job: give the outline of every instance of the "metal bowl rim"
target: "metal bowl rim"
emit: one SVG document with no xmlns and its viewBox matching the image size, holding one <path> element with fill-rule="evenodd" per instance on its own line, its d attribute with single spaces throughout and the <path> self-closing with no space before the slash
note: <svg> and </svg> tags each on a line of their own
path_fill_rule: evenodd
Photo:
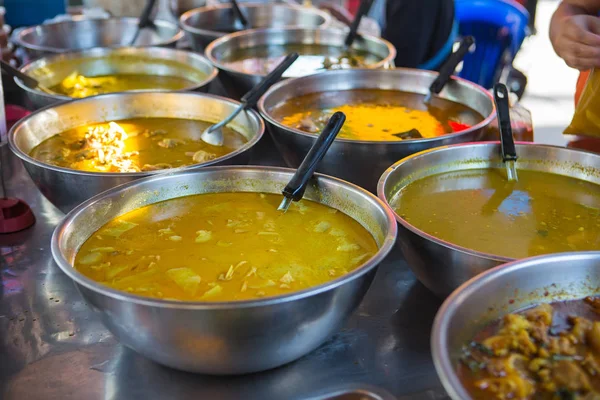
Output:
<svg viewBox="0 0 600 400">
<path fill-rule="evenodd" d="M 89 20 L 99 20 L 103 21 L 110 20 L 124 20 L 128 22 L 132 20 L 137 22 L 139 18 L 133 17 L 111 17 L 107 18 L 99 17 L 73 16 L 71 19 L 41 24 L 26 27 L 16 28 L 9 40 L 16 45 L 30 50 L 42 52 L 59 54 L 71 52 L 71 50 L 62 48 L 41 46 L 42 45 L 31 44 L 21 39 L 22 35 L 28 34 L 40 27 L 51 25 L 56 25 L 68 23 L 76 23 Z M 162 41 L 146 46 L 136 46 L 139 47 L 145 47 L 166 46 L 171 45 L 183 38 L 184 33 L 177 23 L 174 23 L 167 20 L 157 19 L 153 22 L 159 26 L 167 28 L 175 28 L 178 32 L 167 40 Z M 112 45 L 100 48 L 119 48 L 128 46 Z"/>
<path fill-rule="evenodd" d="M 188 32 L 197 35 L 208 35 L 216 37 L 227 35 L 227 32 L 196 28 L 188 23 L 188 20 L 194 15 L 221 9 L 228 9 L 232 6 L 228 4 L 216 4 L 208 6 L 207 5 L 189 10 L 179 16 L 179 26 L 184 32 Z M 281 8 L 292 9 L 310 14 L 318 15 L 324 19 L 323 23 L 319 25 L 319 28 L 328 28 L 331 22 L 331 16 L 327 13 L 316 8 L 304 8 L 298 5 L 282 3 L 257 3 L 242 3 L 240 8 L 255 8 L 262 7 L 273 8 L 277 7 Z"/>
<path fill-rule="evenodd" d="M 492 281 L 503 275 L 509 275 L 523 269 L 534 268 L 545 263 L 542 261 L 565 262 L 570 262 L 574 260 L 600 259 L 600 251 L 588 251 L 584 252 L 568 252 L 537 256 L 513 261 L 509 263 L 500 265 L 483 272 L 463 283 L 445 300 L 437 312 L 433 324 L 430 339 L 430 344 L 435 368 L 441 383 L 452 399 L 470 399 L 471 397 L 460 381 L 450 360 L 447 356 L 448 348 L 446 337 L 448 326 L 456 311 L 466 299 Z"/>
<path fill-rule="evenodd" d="M 229 73 L 260 78 L 268 74 L 255 74 L 247 73 L 230 68 L 224 65 L 213 56 L 213 51 L 220 46 L 227 44 L 227 42 L 237 39 L 238 37 L 255 35 L 263 33 L 275 33 L 305 31 L 310 32 L 314 34 L 320 31 L 339 32 L 345 32 L 344 30 L 330 27 L 318 28 L 285 27 L 283 28 L 259 28 L 240 31 L 228 34 L 214 40 L 205 48 L 205 56 L 219 69 Z M 363 39 L 374 42 L 379 42 L 385 45 L 388 50 L 388 56 L 378 62 L 371 65 L 369 69 L 379 69 L 383 67 L 394 60 L 396 56 L 396 49 L 388 40 L 370 35 L 362 34 L 359 36 Z M 288 80 L 304 78 L 317 74 L 310 74 L 302 77 L 292 78 L 284 78 L 281 83 Z M 344 46 L 335 46 L 339 48 Z M 349 69 L 351 71 L 357 69 Z"/>
<path fill-rule="evenodd" d="M 56 166 L 42 162 L 32 157 L 19 148 L 15 142 L 16 130 L 30 119 L 43 112 L 49 109 L 76 102 L 82 102 L 88 100 L 93 101 L 99 98 L 114 96 L 118 97 L 130 95 L 139 95 L 145 93 L 159 93 L 203 97 L 211 99 L 224 101 L 238 107 L 241 103 L 232 99 L 212 94 L 193 92 L 167 91 L 138 91 L 137 93 L 133 92 L 110 93 L 93 96 L 81 99 L 76 99 L 46 106 L 34 112 L 20 120 L 12 127 L 8 133 L 8 144 L 11 151 L 23 161 L 34 165 L 41 168 L 72 175 L 103 177 L 131 177 L 131 178 L 152 176 L 167 173 L 173 171 L 185 171 L 191 169 L 204 168 L 229 159 L 249 150 L 257 144 L 265 133 L 265 126 L 264 122 L 256 110 L 245 110 L 258 124 L 258 130 L 256 135 L 239 148 L 220 157 L 202 163 L 162 170 L 137 172 L 102 172 L 84 171 Z"/>
<path fill-rule="evenodd" d="M 517 261 L 517 259 L 478 251 L 449 242 L 427 233 L 419 229 L 401 217 L 390 204 L 384 190 L 386 184 L 389 177 L 396 169 L 402 165 L 410 162 L 414 159 L 439 151 L 451 151 L 456 148 L 471 147 L 479 147 L 500 146 L 500 141 L 489 141 L 485 142 L 471 142 L 442 146 L 429 149 L 410 155 L 400 160 L 384 171 L 377 184 L 377 195 L 386 205 L 390 209 L 398 223 L 408 230 L 426 240 L 456 252 L 489 260 L 503 263 L 507 263 Z M 516 141 L 515 144 L 522 146 L 531 146 L 549 148 L 554 148 L 574 152 L 591 154 L 600 157 L 597 153 L 582 150 L 563 147 L 559 146 Z"/>
<path fill-rule="evenodd" d="M 392 71 L 398 71 L 414 75 L 422 74 L 436 76 L 440 73 L 433 71 L 405 68 L 381 69 L 362 68 L 364 69 L 331 70 L 301 77 L 283 80 L 270 87 L 257 103 L 257 108 L 264 119 L 269 123 L 277 127 L 291 132 L 298 135 L 311 138 L 316 139 L 317 135 L 305 132 L 300 130 L 283 124 L 273 118 L 270 113 L 266 111 L 264 104 L 267 98 L 274 92 L 279 89 L 288 85 L 302 85 L 300 80 L 313 78 L 325 74 L 337 74 L 357 72 L 370 73 L 374 74 L 381 73 L 394 73 Z M 495 106 L 492 95 L 481 86 L 457 76 L 452 76 L 451 80 L 479 90 L 488 98 L 492 107 L 490 114 L 477 124 L 467 129 L 461 131 L 430 138 L 410 139 L 395 141 L 378 141 L 358 140 L 343 138 L 336 138 L 335 141 L 346 143 L 396 145 L 404 142 L 417 144 L 443 140 L 469 134 L 476 130 L 485 128 L 492 121 L 496 118 Z M 349 89 L 349 91 L 361 89 L 359 88 Z"/>
<path fill-rule="evenodd" d="M 59 242 L 62 236 L 62 231 L 87 208 L 109 196 L 143 185 L 148 182 L 157 181 L 164 179 L 175 178 L 188 174 L 205 174 L 217 171 L 248 171 L 261 173 L 272 172 L 281 172 L 286 173 L 291 177 L 295 170 L 291 168 L 259 166 L 215 166 L 197 170 L 178 171 L 151 176 L 122 184 L 96 195 L 82 203 L 69 212 L 57 226 L 52 234 L 51 243 L 51 251 L 55 261 L 63 272 L 77 284 L 97 293 L 120 301 L 124 301 L 146 306 L 163 308 L 193 310 L 223 310 L 262 307 L 286 303 L 314 296 L 337 288 L 364 275 L 380 264 L 392 249 L 395 243 L 397 232 L 397 226 L 392 213 L 381 200 L 371 193 L 360 187 L 338 178 L 322 174 L 316 173 L 314 178 L 335 183 L 353 191 L 359 192 L 383 212 L 386 216 L 388 232 L 377 252 L 370 258 L 352 271 L 333 280 L 320 285 L 282 295 L 250 300 L 213 302 L 193 302 L 157 299 L 129 294 L 98 283 L 80 273 L 63 256 L 59 246 Z"/>
<path fill-rule="evenodd" d="M 23 65 L 19 69 L 20 72 L 27 74 L 29 69 L 36 68 L 36 64 L 46 63 L 50 64 L 67 60 L 84 58 L 88 56 L 93 57 L 98 57 L 109 56 L 114 53 L 124 52 L 128 55 L 134 56 L 137 54 L 128 54 L 128 52 L 141 53 L 147 53 L 153 51 L 167 51 L 173 54 L 178 53 L 184 54 L 188 57 L 196 58 L 200 62 L 204 63 L 211 68 L 211 72 L 207 76 L 205 80 L 192 86 L 173 91 L 178 92 L 194 91 L 210 84 L 218 77 L 218 69 L 204 56 L 198 53 L 190 52 L 184 50 L 154 46 L 147 46 L 143 47 L 96 47 L 87 49 L 51 54 L 31 61 Z M 23 90 L 45 98 L 54 100 L 58 99 L 63 100 L 78 100 L 82 98 L 75 98 L 60 94 L 52 95 L 37 89 L 28 87 L 19 78 L 13 77 L 15 83 Z M 118 92 L 104 93 L 102 94 L 123 93 L 138 93 L 160 91 L 157 89 L 138 89 Z M 194 68 L 189 64 L 180 62 L 176 62 L 190 68 Z M 162 58 L 152 57 L 147 57 L 150 59 L 163 60 Z"/>
</svg>

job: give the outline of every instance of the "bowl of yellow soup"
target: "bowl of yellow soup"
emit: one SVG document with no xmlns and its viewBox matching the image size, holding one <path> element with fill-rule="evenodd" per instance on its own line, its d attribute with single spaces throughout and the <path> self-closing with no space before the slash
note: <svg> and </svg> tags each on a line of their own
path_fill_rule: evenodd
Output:
<svg viewBox="0 0 600 400">
<path fill-rule="evenodd" d="M 480 140 L 483 130 L 495 117 L 495 108 L 490 94 L 479 86 L 459 78 L 452 78 L 439 95 L 433 98 L 429 106 L 422 103 L 429 87 L 437 76 L 436 72 L 407 69 L 371 69 L 331 71 L 281 82 L 271 88 L 259 101 L 258 108 L 274 141 L 278 145 L 287 164 L 294 167 L 298 166 L 304 155 L 315 141 L 324 121 L 334 112 L 343 111 L 347 118 L 342 130 L 318 167 L 318 171 L 350 181 L 374 192 L 379 177 L 390 165 L 411 154 L 437 146 Z M 414 130 L 418 130 L 422 138 L 413 137 Z M 455 132 L 458 126 L 463 129 Z"/>
<path fill-rule="evenodd" d="M 164 90 L 171 91 L 191 91 L 208 92 L 219 71 L 202 55 L 181 50 L 157 47 L 131 48 L 97 48 L 52 55 L 33 61 L 20 68 L 21 72 L 31 76 L 40 82 L 51 93 L 29 87 L 16 77 L 15 83 L 24 91 L 31 106 L 36 109 L 62 101 L 108 93 L 135 91 Z"/>
<path fill-rule="evenodd" d="M 348 30 L 331 28 L 315 29 L 287 27 L 289 28 L 275 28 L 253 29 L 232 33 L 215 40 L 208 45 L 205 52 L 206 56 L 220 70 L 220 80 L 230 96 L 237 98 L 241 97 L 261 80 L 283 60 L 288 53 L 297 52 L 300 56 L 283 74 L 282 79 L 301 77 L 333 69 L 344 69 L 363 68 L 376 69 L 393 67 L 393 61 L 396 55 L 396 51 L 393 45 L 384 39 L 363 34 L 353 42 L 351 48 L 346 48 L 344 43 Z"/>
<path fill-rule="evenodd" d="M 98 195 L 72 210 L 56 229 L 52 239 L 53 256 L 61 269 L 75 282 L 86 302 L 100 313 L 105 324 L 124 345 L 161 364 L 187 371 L 220 375 L 249 373 L 273 368 L 295 360 L 316 348 L 337 330 L 358 305 L 368 289 L 378 265 L 393 247 L 397 228 L 392 212 L 378 198 L 362 189 L 332 177 L 316 175 L 310 184 L 302 201 L 293 204 L 286 214 L 277 210 L 281 191 L 293 175 L 293 170 L 281 168 L 230 166 L 162 174 L 128 183 Z"/>
<path fill-rule="evenodd" d="M 33 181 L 48 200 L 62 211 L 67 212 L 80 203 L 105 190 L 132 180 L 174 169 L 191 169 L 214 165 L 248 163 L 252 149 L 260 140 L 264 131 L 264 123 L 254 110 L 243 112 L 224 129 L 224 146 L 211 146 L 200 139 L 204 129 L 228 116 L 240 104 L 235 101 L 202 93 L 186 92 L 139 92 L 105 94 L 58 104 L 39 110 L 15 124 L 8 135 L 9 147 L 22 161 Z"/>
<path fill-rule="evenodd" d="M 552 146 L 520 143 L 516 144 L 518 182 L 507 182 L 499 142 L 485 142 L 441 147 L 415 154 L 396 163 L 383 174 L 378 185 L 378 196 L 388 204 L 394 212 L 399 225 L 399 246 L 407 262 L 420 281 L 437 295 L 444 297 L 464 282 L 482 272 L 500 264 L 533 256 L 555 253 L 600 250 L 600 155 L 584 151 Z"/>
</svg>

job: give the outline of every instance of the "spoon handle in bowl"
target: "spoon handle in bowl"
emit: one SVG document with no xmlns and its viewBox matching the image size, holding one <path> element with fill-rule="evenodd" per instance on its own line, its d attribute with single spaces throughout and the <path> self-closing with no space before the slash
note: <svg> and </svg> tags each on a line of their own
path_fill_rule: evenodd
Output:
<svg viewBox="0 0 600 400">
<path fill-rule="evenodd" d="M 513 137 L 510 117 L 509 100 L 509 94 L 507 88 L 504 84 L 498 83 L 493 88 L 494 101 L 496 106 L 498 123 L 500 134 L 502 150 L 502 155 L 503 161 L 515 161 L 517 158 L 515 145 Z"/>
<path fill-rule="evenodd" d="M 288 54 L 275 69 L 270 72 L 260 83 L 253 88 L 241 98 L 241 102 L 246 106 L 244 108 L 252 108 L 260 98 L 268 89 L 270 87 L 279 80 L 285 71 L 295 62 L 299 55 L 295 53 Z"/>
<path fill-rule="evenodd" d="M 249 23 L 247 19 L 239 6 L 238 2 L 235 0 L 230 0 L 230 3 L 232 7 L 232 10 L 236 19 L 238 19 L 244 28 L 248 28 Z"/>
<path fill-rule="evenodd" d="M 140 16 L 138 24 L 139 29 L 141 29 L 154 26 L 154 23 L 151 17 L 151 14 L 155 6 L 157 0 L 148 0 Z"/>
<path fill-rule="evenodd" d="M 7 62 L 0 60 L 1 69 L 9 75 L 17 78 L 21 80 L 27 86 L 31 88 L 35 88 L 39 85 L 38 81 L 24 73 L 15 68 Z"/>
<path fill-rule="evenodd" d="M 307 184 L 314 173 L 318 164 L 324 156 L 334 141 L 337 135 L 341 129 L 346 119 L 345 114 L 341 112 L 336 112 L 329 120 L 325 127 L 309 151 L 294 175 L 282 192 L 285 197 L 294 201 L 298 201 L 303 197 Z"/>
<path fill-rule="evenodd" d="M 347 48 L 351 47 L 354 41 L 358 35 L 358 30 L 362 19 L 369 11 L 373 4 L 373 0 L 361 0 L 357 13 L 355 17 L 350 26 L 350 30 L 345 40 L 345 45 Z"/>
<path fill-rule="evenodd" d="M 458 65 L 475 42 L 475 39 L 471 36 L 466 36 L 461 41 L 458 49 L 449 56 L 445 63 L 441 66 L 439 74 L 429 88 L 430 94 L 439 94 L 454 73 Z"/>
</svg>

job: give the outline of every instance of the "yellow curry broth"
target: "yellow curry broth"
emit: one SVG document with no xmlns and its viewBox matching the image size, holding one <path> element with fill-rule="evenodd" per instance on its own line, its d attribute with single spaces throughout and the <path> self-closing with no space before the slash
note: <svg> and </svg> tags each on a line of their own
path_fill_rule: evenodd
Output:
<svg viewBox="0 0 600 400">
<path fill-rule="evenodd" d="M 287 214 L 277 211 L 280 195 L 251 193 L 217 193 L 191 196 L 169 200 L 132 211 L 105 225 L 84 243 L 75 258 L 75 268 L 92 279 L 117 289 L 144 296 L 189 301 L 224 301 L 253 299 L 290 293 L 331 281 L 355 269 L 377 252 L 377 245 L 369 232 L 353 219 L 335 209 L 306 200 L 293 204 Z"/>
<path fill-rule="evenodd" d="M 62 167 L 85 171 L 100 172 L 129 172 L 148 171 L 185 166 L 205 162 L 230 153 L 241 147 L 247 141 L 245 137 L 229 128 L 223 128 L 224 146 L 211 146 L 200 139 L 201 133 L 213 123 L 203 121 L 172 118 L 135 118 L 108 123 L 90 124 L 71 129 L 47 139 L 34 148 L 30 153 L 33 158 L 46 163 Z"/>
<path fill-rule="evenodd" d="M 397 141 L 419 137 L 402 136 L 415 128 L 423 138 L 437 137 L 454 131 L 450 125 L 451 121 L 467 125 L 475 125 L 484 119 L 474 111 L 460 104 L 438 98 L 434 98 L 430 106 L 423 104 L 424 96 L 412 93 L 390 90 L 368 89 L 358 89 L 326 93 L 313 93 L 297 97 L 278 106 L 272 112 L 273 117 L 283 124 L 310 133 L 316 133 L 321 131 L 332 114 L 338 111 L 344 112 L 348 118 L 338 136 L 340 138 L 370 141 Z"/>
<path fill-rule="evenodd" d="M 82 98 L 105 93 L 119 92 L 137 90 L 150 90 L 154 89 L 167 90 L 180 90 L 191 87 L 196 84 L 192 81 L 178 76 L 139 74 L 119 74 L 95 76 L 85 76 L 74 72 L 58 84 L 49 88 L 53 91 L 74 98 Z"/>
<path fill-rule="evenodd" d="M 548 173 L 518 170 L 519 181 L 515 183 L 506 181 L 505 170 L 482 169 L 444 173 L 423 178 L 409 184 L 392 200 L 392 205 L 400 216 L 419 229 L 436 237 L 454 244 L 478 251 L 506 257 L 519 258 L 558 252 L 600 250 L 600 186 L 581 180 Z"/>
</svg>

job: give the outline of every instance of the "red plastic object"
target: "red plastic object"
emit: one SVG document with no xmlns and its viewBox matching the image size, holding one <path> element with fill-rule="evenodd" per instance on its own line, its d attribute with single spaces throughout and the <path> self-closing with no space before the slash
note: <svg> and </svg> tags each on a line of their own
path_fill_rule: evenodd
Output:
<svg viewBox="0 0 600 400">
<path fill-rule="evenodd" d="M 10 233 L 20 231 L 32 226 L 35 222 L 35 218 L 29 206 L 22 200 L 14 198 L 0 198 L 0 233 Z"/>
<path fill-rule="evenodd" d="M 25 117 L 31 113 L 31 112 L 26 109 L 19 106 L 7 104 L 5 107 L 7 127 L 7 130 L 10 130 L 13 125 L 21 119 Z"/>
</svg>

